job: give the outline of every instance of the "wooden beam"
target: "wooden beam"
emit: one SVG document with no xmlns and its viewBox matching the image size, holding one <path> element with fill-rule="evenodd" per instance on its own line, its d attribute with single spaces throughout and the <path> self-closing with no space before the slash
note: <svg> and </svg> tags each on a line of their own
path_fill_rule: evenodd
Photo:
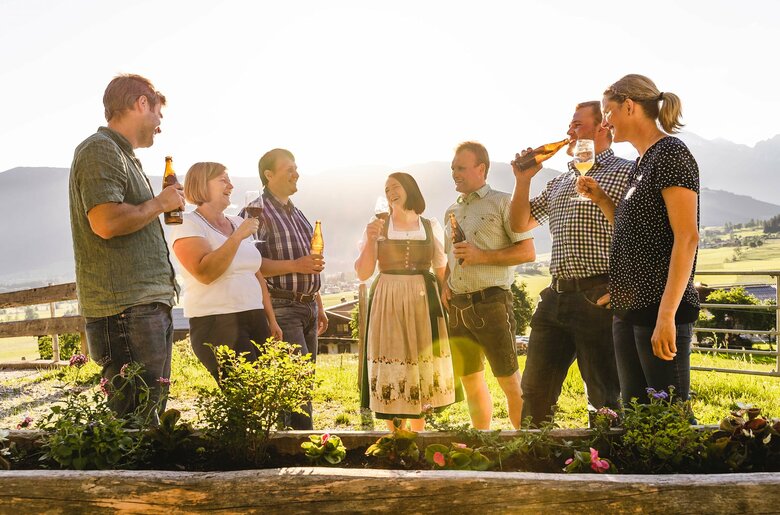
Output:
<svg viewBox="0 0 780 515">
<path fill-rule="evenodd" d="M 218 472 L 13 470 L 0 473 L 0 510 L 4 513 L 43 512 L 173 514 L 198 512 L 221 513 L 351 513 L 374 512 L 397 513 L 525 513 L 553 514 L 610 513 L 678 513 L 686 510 L 701 513 L 729 513 L 737 510 L 743 513 L 776 513 L 780 504 L 779 473 L 676 475 L 546 474 L 515 472 L 419 471 L 290 467 L 292 468 Z"/>
<path fill-rule="evenodd" d="M 0 323 L 0 338 L 62 334 L 83 332 L 85 328 L 84 318 L 80 316 L 69 316 L 65 317 L 41 319 L 19 321 Z"/>
<path fill-rule="evenodd" d="M 4 293 L 0 294 L 0 309 L 25 306 L 51 303 L 77 299 L 75 282 L 36 288 L 25 290 Z"/>
</svg>

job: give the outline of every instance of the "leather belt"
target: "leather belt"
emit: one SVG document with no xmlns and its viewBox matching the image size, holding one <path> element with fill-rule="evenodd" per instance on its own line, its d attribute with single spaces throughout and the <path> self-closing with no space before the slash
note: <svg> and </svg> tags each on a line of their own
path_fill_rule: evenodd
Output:
<svg viewBox="0 0 780 515">
<path fill-rule="evenodd" d="M 508 291 L 498 286 L 493 286 L 495 287 L 491 287 L 473 292 L 461 294 L 453 294 L 453 297 L 460 299 L 468 299 L 472 304 L 486 300 L 488 298 L 500 293 Z"/>
<path fill-rule="evenodd" d="M 269 288 L 269 293 L 272 298 L 276 298 L 288 300 L 292 300 L 296 302 L 303 303 L 308 303 L 314 301 L 316 297 L 316 294 L 309 294 L 278 289 Z"/>
<path fill-rule="evenodd" d="M 550 288 L 557 293 L 576 292 L 584 291 L 609 282 L 609 274 L 603 274 L 584 278 L 563 278 L 553 277 L 551 283 Z"/>
</svg>

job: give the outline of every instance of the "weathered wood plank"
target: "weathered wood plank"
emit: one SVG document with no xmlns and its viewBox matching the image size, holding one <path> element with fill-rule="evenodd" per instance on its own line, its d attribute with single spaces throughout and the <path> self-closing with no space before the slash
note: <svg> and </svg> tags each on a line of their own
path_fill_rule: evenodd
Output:
<svg viewBox="0 0 780 515">
<path fill-rule="evenodd" d="M 47 335 L 84 332 L 85 326 L 84 317 L 78 316 L 73 316 L 8 322 L 0 323 L 0 338 L 24 336 L 32 336 Z"/>
<path fill-rule="evenodd" d="M 4 513 L 36 512 L 57 513 L 122 513 L 167 514 L 208 511 L 227 513 L 332 513 L 355 512 L 425 513 L 645 513 L 675 513 L 692 510 L 701 513 L 724 513 L 743 512 L 774 513 L 780 505 L 780 473 L 706 475 L 612 476 L 454 471 L 404 471 L 310 468 L 287 468 L 215 473 L 189 473 L 154 471 L 12 471 L 0 473 L 0 511 Z"/>
<path fill-rule="evenodd" d="M 0 309 L 49 303 L 76 299 L 76 283 L 62 284 L 10 292 L 0 294 Z"/>
<path fill-rule="evenodd" d="M 69 361 L 37 360 L 16 360 L 12 361 L 4 361 L 0 363 L 0 370 L 25 370 L 48 369 L 63 368 L 69 366 Z"/>
</svg>

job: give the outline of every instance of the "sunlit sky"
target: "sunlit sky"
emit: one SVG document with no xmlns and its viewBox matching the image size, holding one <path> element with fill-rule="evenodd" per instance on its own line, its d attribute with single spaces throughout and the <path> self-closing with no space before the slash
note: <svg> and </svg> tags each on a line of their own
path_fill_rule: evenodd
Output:
<svg viewBox="0 0 780 515">
<path fill-rule="evenodd" d="M 780 1 L 558 1 L 552 2 L 371 1 L 253 2 L 227 1 L 0 0 L 0 90 L 4 101 L 0 116 L 0 171 L 19 166 L 70 166 L 74 147 L 103 123 L 102 93 L 113 75 L 124 71 L 146 75 L 168 98 L 161 132 L 152 148 L 137 152 L 149 174 L 161 174 L 164 154 L 172 154 L 183 172 L 193 161 L 223 161 L 234 175 L 255 175 L 257 159 L 266 150 L 280 145 L 294 151 L 302 174 L 369 164 L 396 167 L 418 162 L 451 159 L 454 145 L 469 138 L 485 143 L 494 161 L 509 161 L 517 150 L 563 138 L 575 103 L 599 98 L 604 89 L 626 73 L 644 73 L 662 89 L 680 95 L 688 130 L 708 139 L 723 138 L 750 146 L 779 132 L 780 102 L 777 59 Z M 556 156 L 551 166 L 562 168 L 566 156 Z M 630 147 L 618 151 L 629 156 Z"/>
</svg>

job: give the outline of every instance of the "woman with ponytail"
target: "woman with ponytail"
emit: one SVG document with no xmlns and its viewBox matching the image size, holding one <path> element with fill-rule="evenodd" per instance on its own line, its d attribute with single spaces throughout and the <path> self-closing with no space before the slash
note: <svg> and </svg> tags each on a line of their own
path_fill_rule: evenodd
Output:
<svg viewBox="0 0 780 515">
<path fill-rule="evenodd" d="M 699 299 L 692 283 L 697 254 L 699 211 L 699 173 L 697 163 L 684 143 L 671 135 L 681 128 L 681 103 L 678 96 L 669 92 L 661 92 L 648 77 L 632 74 L 622 78 L 605 91 L 602 102 L 603 124 L 612 130 L 614 142 L 627 141 L 640 153 L 622 199 L 615 205 L 591 177 L 580 177 L 578 189 L 599 206 L 615 228 L 610 257 L 610 295 L 614 309 L 613 334 L 622 398 L 625 406 L 633 397 L 645 403 L 650 388 L 657 391 L 673 389 L 673 396 L 680 401 L 688 400 L 690 388 L 690 350 L 694 323 L 698 317 Z"/>
</svg>

